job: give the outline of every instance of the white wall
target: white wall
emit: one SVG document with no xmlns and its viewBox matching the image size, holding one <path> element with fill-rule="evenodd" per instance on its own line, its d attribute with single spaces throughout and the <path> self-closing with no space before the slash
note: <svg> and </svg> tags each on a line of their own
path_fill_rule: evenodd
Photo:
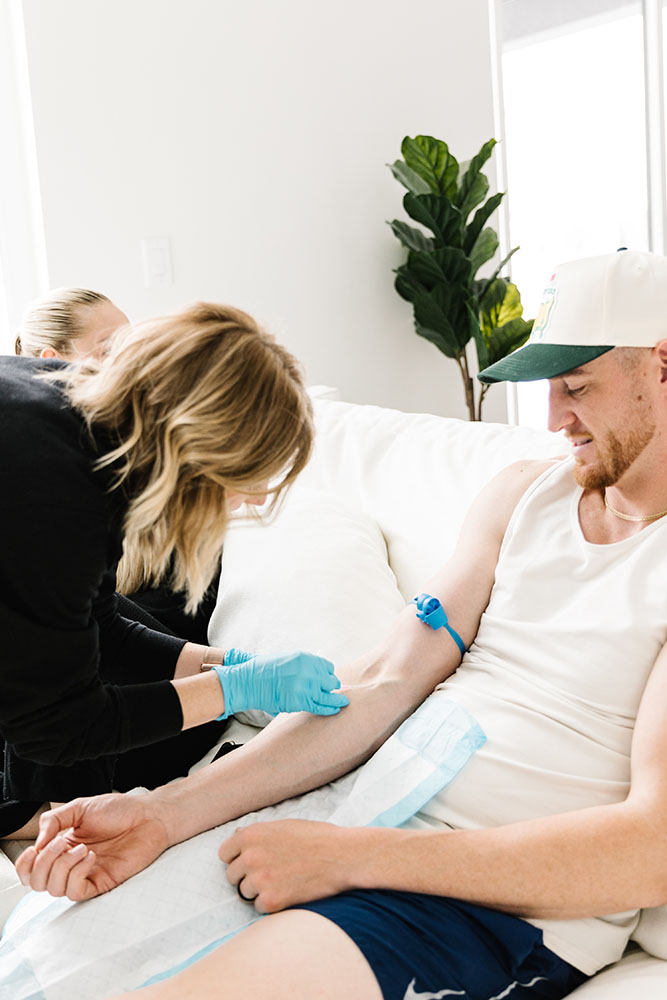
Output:
<svg viewBox="0 0 667 1000">
<path fill-rule="evenodd" d="M 392 271 L 403 254 L 384 221 L 402 213 L 402 190 L 384 164 L 397 158 L 404 134 L 430 133 L 447 140 L 458 159 L 467 159 L 494 133 L 487 0 L 340 0 L 330 4 L 291 0 L 23 0 L 50 283 L 87 285 L 106 292 L 134 318 L 160 312 L 197 298 L 231 302 L 255 314 L 305 363 L 309 381 L 339 385 L 344 398 L 465 417 L 458 367 L 413 333 L 411 310 L 394 292 Z M 140 239 L 168 235 L 173 251 L 174 283 L 166 288 L 144 288 Z M 491 404 L 486 416 L 502 412 L 502 388 Z"/>
</svg>

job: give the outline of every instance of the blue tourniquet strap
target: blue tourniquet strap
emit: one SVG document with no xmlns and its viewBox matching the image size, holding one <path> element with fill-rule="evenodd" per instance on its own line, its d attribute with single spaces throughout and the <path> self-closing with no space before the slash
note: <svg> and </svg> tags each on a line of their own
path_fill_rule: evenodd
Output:
<svg viewBox="0 0 667 1000">
<path fill-rule="evenodd" d="M 433 630 L 437 630 L 444 627 L 454 640 L 463 656 L 466 651 L 465 645 L 459 634 L 449 625 L 447 614 L 438 599 L 426 593 L 420 593 L 409 603 L 417 605 L 416 616 Z"/>
</svg>

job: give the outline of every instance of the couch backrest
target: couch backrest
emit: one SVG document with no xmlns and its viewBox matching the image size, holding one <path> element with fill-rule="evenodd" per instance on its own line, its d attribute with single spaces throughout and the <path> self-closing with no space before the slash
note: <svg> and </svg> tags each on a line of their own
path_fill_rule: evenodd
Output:
<svg viewBox="0 0 667 1000">
<path fill-rule="evenodd" d="M 320 489 L 343 499 L 374 517 L 386 539 L 389 561 L 403 594 L 407 600 L 450 555 L 466 510 L 483 485 L 505 466 L 522 459 L 563 455 L 567 449 L 561 437 L 550 432 L 497 424 L 475 423 L 423 414 L 410 414 L 379 407 L 316 399 L 314 403 L 317 431 L 315 452 L 295 489 Z"/>
</svg>

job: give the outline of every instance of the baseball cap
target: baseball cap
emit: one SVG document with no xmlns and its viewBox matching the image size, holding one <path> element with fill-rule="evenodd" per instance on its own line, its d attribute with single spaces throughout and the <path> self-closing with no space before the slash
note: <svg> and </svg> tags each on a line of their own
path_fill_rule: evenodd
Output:
<svg viewBox="0 0 667 1000">
<path fill-rule="evenodd" d="M 530 381 L 556 377 L 584 364 L 616 347 L 652 347 L 667 334 L 667 258 L 652 253 L 623 250 L 619 252 L 564 263 L 555 270 L 546 286 L 530 337 L 523 347 L 480 372 L 477 377 L 481 382 L 489 384 L 504 381 Z"/>
</svg>

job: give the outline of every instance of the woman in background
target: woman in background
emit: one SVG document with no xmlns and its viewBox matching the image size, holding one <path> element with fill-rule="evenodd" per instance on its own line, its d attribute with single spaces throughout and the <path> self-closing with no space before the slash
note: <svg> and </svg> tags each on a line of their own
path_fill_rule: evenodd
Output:
<svg viewBox="0 0 667 1000">
<path fill-rule="evenodd" d="M 90 357 L 100 359 L 104 357 L 110 340 L 116 330 L 129 323 L 127 316 L 104 295 L 87 289 L 73 287 L 54 289 L 32 304 L 25 313 L 15 341 L 15 354 L 43 358 L 56 358 L 69 361 L 80 361 Z"/>
<path fill-rule="evenodd" d="M 0 732 L 5 742 L 0 836 L 34 836 L 24 825 L 45 803 L 108 791 L 117 784 L 118 763 L 139 749 L 247 708 L 333 714 L 347 703 L 329 662 L 302 652 L 273 659 L 213 649 L 143 627 L 117 613 L 116 570 L 122 590 L 133 591 L 169 577 L 170 588 L 184 594 L 187 611 L 195 611 L 218 567 L 228 513 L 244 502 L 262 504 L 270 492 L 275 501 L 305 465 L 313 442 L 310 405 L 296 361 L 243 312 L 201 302 L 177 314 L 117 331 L 107 357 L 70 366 L 54 359 L 0 357 L 0 637 Z M 137 767 L 130 769 L 133 784 L 147 783 Z"/>
</svg>

